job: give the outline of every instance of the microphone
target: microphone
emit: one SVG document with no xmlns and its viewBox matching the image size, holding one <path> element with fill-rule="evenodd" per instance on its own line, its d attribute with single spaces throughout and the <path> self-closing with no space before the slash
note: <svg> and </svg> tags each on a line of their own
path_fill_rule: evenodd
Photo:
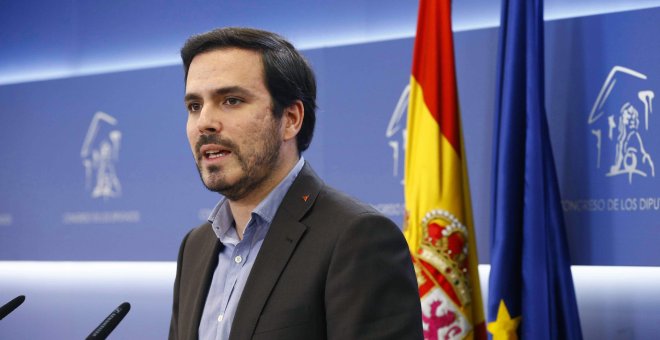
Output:
<svg viewBox="0 0 660 340">
<path fill-rule="evenodd" d="M 21 295 L 13 299 L 1 307 L 0 308 L 0 320 L 1 320 L 6 316 L 9 314 L 19 306 L 25 301 L 25 295 Z"/>
<path fill-rule="evenodd" d="M 106 317 L 104 321 L 85 339 L 88 340 L 101 340 L 106 339 L 109 334 L 113 331 L 122 319 L 123 319 L 130 309 L 130 304 L 127 302 L 125 302 L 120 305 Z"/>
</svg>

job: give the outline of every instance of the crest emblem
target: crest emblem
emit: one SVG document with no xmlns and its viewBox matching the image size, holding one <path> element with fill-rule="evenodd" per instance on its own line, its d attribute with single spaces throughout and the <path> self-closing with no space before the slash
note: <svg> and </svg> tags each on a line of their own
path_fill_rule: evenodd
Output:
<svg viewBox="0 0 660 340">
<path fill-rule="evenodd" d="M 614 66 L 605 80 L 589 115 L 588 123 L 591 127 L 591 133 L 596 139 L 597 156 L 596 167 L 601 169 L 601 163 L 606 163 L 605 175 L 610 177 L 626 174 L 631 185 L 634 175 L 645 177 L 655 177 L 653 158 L 644 142 L 644 138 L 649 134 L 649 125 L 650 115 L 653 111 L 654 92 L 645 87 L 646 75 L 631 69 L 621 66 Z"/>
<path fill-rule="evenodd" d="M 464 337 L 472 330 L 472 326 L 463 312 L 464 307 L 471 303 L 471 298 L 467 271 L 468 247 L 467 228 L 454 216 L 446 210 L 436 209 L 427 212 L 422 221 L 422 228 L 423 236 L 416 258 L 417 262 L 415 268 L 422 304 L 425 339 L 438 339 L 455 336 Z"/>
<path fill-rule="evenodd" d="M 97 112 L 94 116 L 87 132 L 81 151 L 82 162 L 85 169 L 87 187 L 90 191 L 91 197 L 96 198 L 104 197 L 104 199 L 121 196 L 121 185 L 116 170 L 116 164 L 119 158 L 119 152 L 122 134 L 119 130 L 114 127 L 117 125 L 117 119 L 104 112 Z"/>
</svg>

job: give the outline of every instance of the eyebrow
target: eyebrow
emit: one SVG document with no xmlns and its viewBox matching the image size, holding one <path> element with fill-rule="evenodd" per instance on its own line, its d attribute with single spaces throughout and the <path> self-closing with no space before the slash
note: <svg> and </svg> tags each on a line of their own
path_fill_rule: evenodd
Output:
<svg viewBox="0 0 660 340">
<path fill-rule="evenodd" d="M 222 87 L 214 90 L 214 96 L 221 96 L 229 94 L 236 94 L 249 97 L 252 96 L 252 92 L 245 88 L 240 86 L 229 86 L 225 87 Z M 201 99 L 201 96 L 195 93 L 189 93 L 184 96 L 184 102 Z"/>
</svg>

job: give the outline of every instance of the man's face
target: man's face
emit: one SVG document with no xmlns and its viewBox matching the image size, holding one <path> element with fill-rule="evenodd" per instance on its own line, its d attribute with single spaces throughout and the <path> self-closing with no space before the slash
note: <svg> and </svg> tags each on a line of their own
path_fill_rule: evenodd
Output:
<svg viewBox="0 0 660 340">
<path fill-rule="evenodd" d="M 275 119 L 272 113 L 272 99 L 265 85 L 263 65 L 260 54 L 253 51 L 234 48 L 228 48 L 201 53 L 193 59 L 189 68 L 186 84 L 185 104 L 188 110 L 187 133 L 191 148 L 202 180 L 208 189 L 222 194 L 231 200 L 240 200 L 268 181 L 278 164 L 283 132 L 282 120 Z"/>
</svg>

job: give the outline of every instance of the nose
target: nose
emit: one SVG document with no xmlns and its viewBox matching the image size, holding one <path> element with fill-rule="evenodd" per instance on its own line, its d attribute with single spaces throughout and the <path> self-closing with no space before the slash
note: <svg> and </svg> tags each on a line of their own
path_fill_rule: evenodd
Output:
<svg viewBox="0 0 660 340">
<path fill-rule="evenodd" d="M 201 134 L 217 133 L 221 130 L 222 126 L 219 117 L 218 113 L 214 111 L 211 107 L 206 106 L 202 108 L 202 109 L 197 120 L 197 128 Z"/>
</svg>

